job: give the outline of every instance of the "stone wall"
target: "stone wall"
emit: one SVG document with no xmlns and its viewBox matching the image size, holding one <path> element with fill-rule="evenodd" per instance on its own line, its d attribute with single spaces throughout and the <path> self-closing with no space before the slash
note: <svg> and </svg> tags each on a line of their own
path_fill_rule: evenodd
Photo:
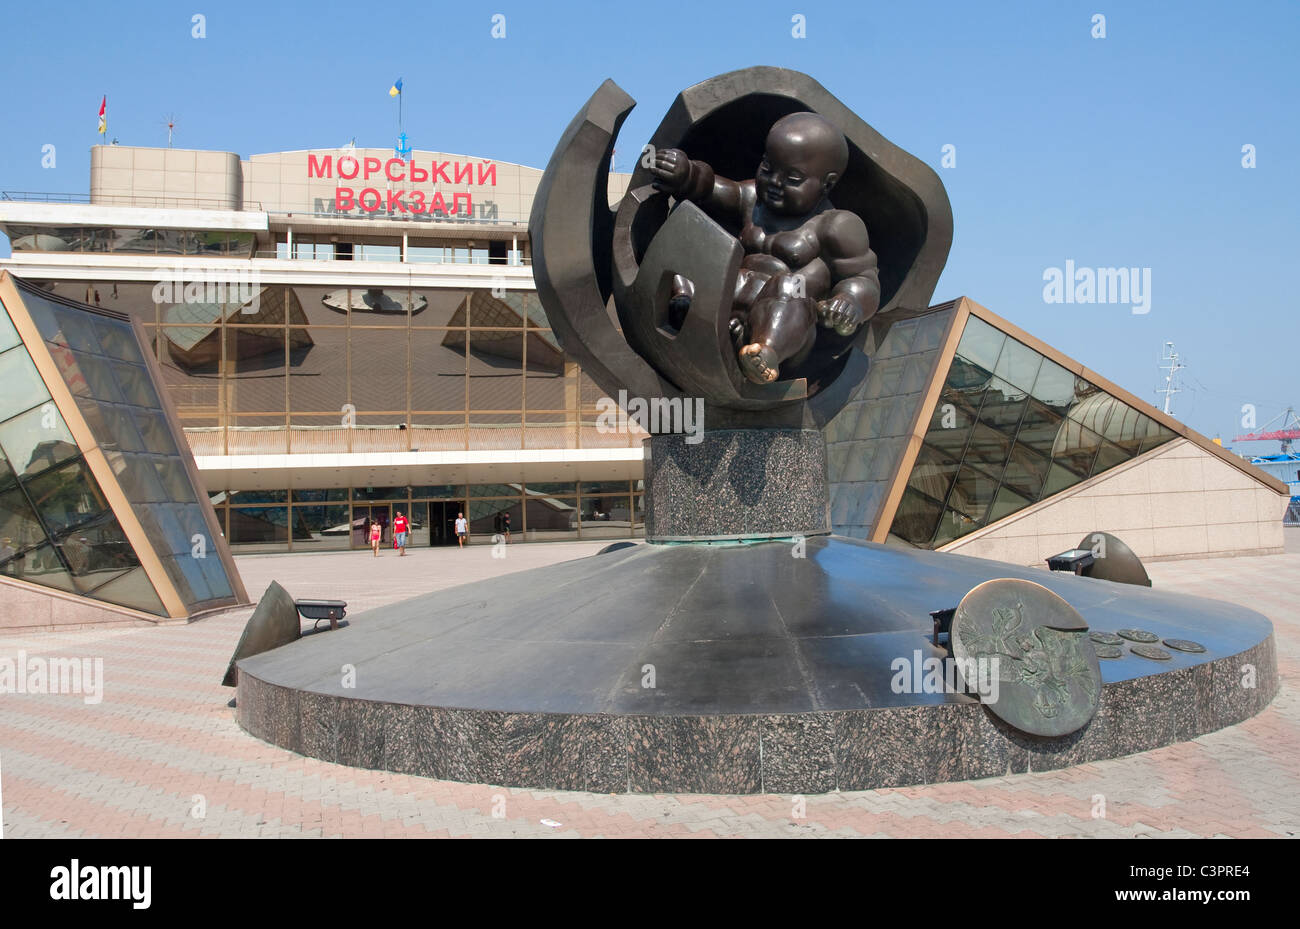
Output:
<svg viewBox="0 0 1300 929">
<path fill-rule="evenodd" d="M 182 623 L 186 620 L 170 620 L 72 594 L 45 588 L 0 576 L 0 632 L 15 632 L 63 631 L 108 625 L 153 625 Z"/>
</svg>

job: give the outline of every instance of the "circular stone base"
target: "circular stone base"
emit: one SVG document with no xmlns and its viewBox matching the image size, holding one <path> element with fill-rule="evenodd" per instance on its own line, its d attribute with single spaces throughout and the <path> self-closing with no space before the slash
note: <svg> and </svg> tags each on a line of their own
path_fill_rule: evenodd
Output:
<svg viewBox="0 0 1300 929">
<path fill-rule="evenodd" d="M 1152 749 L 1237 723 L 1266 707 L 1278 685 L 1271 623 L 1257 613 L 1231 604 L 955 555 L 892 548 L 835 537 L 816 537 L 801 543 L 643 545 L 438 592 L 354 617 L 346 629 L 310 637 L 239 663 L 237 720 L 251 734 L 301 754 L 344 764 L 476 783 L 606 792 L 816 793 L 967 779 L 1055 768 Z M 1011 729 L 965 693 L 928 692 L 920 667 L 947 651 L 931 644 L 930 610 L 954 607 L 971 587 L 997 576 L 1031 579 L 1063 596 L 1096 631 L 1137 628 L 1206 645 L 1206 653 L 1175 653 L 1168 662 L 1149 662 L 1129 653 L 1102 663 L 1103 687 L 1099 711 L 1085 727 L 1067 736 L 1046 740 Z M 355 667 L 355 686 L 343 687 L 344 664 Z"/>
</svg>

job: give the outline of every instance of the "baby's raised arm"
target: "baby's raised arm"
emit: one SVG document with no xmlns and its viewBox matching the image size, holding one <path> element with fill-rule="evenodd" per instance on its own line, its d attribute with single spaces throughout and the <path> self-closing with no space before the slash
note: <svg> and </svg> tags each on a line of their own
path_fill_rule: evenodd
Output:
<svg viewBox="0 0 1300 929">
<path fill-rule="evenodd" d="M 707 163 L 697 160 L 691 160 L 679 149 L 655 150 L 649 169 L 656 179 L 655 187 L 681 200 L 689 200 L 699 205 L 716 218 L 730 224 L 743 223 L 753 205 L 753 183 L 733 181 L 717 175 Z"/>
</svg>

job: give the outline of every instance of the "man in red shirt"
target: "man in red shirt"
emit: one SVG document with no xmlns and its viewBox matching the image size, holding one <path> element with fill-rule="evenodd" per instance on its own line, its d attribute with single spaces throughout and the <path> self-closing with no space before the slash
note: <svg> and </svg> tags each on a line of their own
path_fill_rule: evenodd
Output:
<svg viewBox="0 0 1300 929">
<path fill-rule="evenodd" d="M 409 522 L 400 510 L 399 510 L 393 522 L 394 536 L 396 544 L 399 549 L 399 556 L 404 556 L 408 536 Z"/>
</svg>

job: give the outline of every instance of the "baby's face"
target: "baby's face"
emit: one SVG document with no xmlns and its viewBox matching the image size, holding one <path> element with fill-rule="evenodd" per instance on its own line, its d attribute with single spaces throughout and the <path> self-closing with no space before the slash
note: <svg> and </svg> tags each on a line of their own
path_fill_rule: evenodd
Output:
<svg viewBox="0 0 1300 929">
<path fill-rule="evenodd" d="M 826 177 L 829 170 L 829 153 L 820 151 L 819 147 L 807 141 L 796 141 L 773 134 L 768 139 L 767 149 L 755 177 L 757 194 L 760 202 L 774 213 L 785 215 L 807 215 L 815 209 L 827 190 Z"/>
</svg>

